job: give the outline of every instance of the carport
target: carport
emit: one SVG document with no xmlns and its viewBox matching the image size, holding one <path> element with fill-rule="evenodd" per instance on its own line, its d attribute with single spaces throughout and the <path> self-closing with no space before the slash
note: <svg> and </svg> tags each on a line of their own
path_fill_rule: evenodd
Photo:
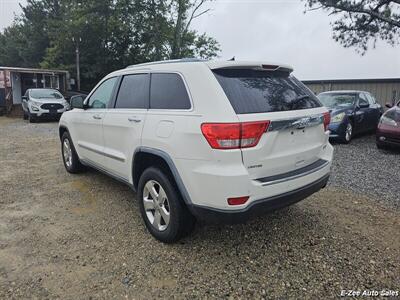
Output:
<svg viewBox="0 0 400 300">
<path fill-rule="evenodd" d="M 10 67 L 4 67 L 0 66 L 0 107 L 3 107 L 7 114 L 12 113 L 13 108 L 16 108 L 22 104 L 22 97 L 28 88 L 53 88 L 58 90 L 62 93 L 69 89 L 69 75 L 68 71 L 62 70 L 41 69 Z"/>
</svg>

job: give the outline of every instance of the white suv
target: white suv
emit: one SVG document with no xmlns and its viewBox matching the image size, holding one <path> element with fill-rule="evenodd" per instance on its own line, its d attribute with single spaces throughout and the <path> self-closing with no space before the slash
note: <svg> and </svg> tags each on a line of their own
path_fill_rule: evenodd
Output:
<svg viewBox="0 0 400 300">
<path fill-rule="evenodd" d="M 31 123 L 37 120 L 42 118 L 59 119 L 62 114 L 71 107 L 65 99 L 63 95 L 57 90 L 53 89 L 37 88 L 33 88 L 27 90 L 25 94 L 22 98 L 23 118 L 28 119 Z"/>
<path fill-rule="evenodd" d="M 145 225 L 154 237 L 164 242 L 174 242 L 192 230 L 195 220 L 210 222 L 242 222 L 253 216 L 292 204 L 309 196 L 324 187 L 328 181 L 333 151 L 328 139 L 329 114 L 310 90 L 290 74 L 293 70 L 288 66 L 254 62 L 177 60 L 137 65 L 111 73 L 102 80 L 86 98 L 72 97 L 71 102 L 73 110 L 63 114 L 59 126 L 64 164 L 68 172 L 76 173 L 86 166 L 93 167 L 129 185 L 136 191 Z"/>
</svg>

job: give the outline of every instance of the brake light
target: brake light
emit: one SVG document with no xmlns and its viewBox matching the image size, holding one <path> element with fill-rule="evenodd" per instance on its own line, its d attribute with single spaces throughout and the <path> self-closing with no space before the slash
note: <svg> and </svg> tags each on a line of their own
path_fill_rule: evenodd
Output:
<svg viewBox="0 0 400 300">
<path fill-rule="evenodd" d="M 270 121 L 262 121 L 258 122 L 227 123 L 205 123 L 201 125 L 201 129 L 204 136 L 212 148 L 217 149 L 236 149 L 253 147 L 257 145 L 262 135 L 268 128 Z"/>
<path fill-rule="evenodd" d="M 323 112 L 324 129 L 326 131 L 328 130 L 328 126 L 329 126 L 331 120 L 331 116 L 329 112 L 325 112 L 324 114 Z"/>
<path fill-rule="evenodd" d="M 246 203 L 249 198 L 249 196 L 243 196 L 245 197 L 229 198 L 227 200 L 228 204 L 231 205 L 241 205 Z"/>
</svg>

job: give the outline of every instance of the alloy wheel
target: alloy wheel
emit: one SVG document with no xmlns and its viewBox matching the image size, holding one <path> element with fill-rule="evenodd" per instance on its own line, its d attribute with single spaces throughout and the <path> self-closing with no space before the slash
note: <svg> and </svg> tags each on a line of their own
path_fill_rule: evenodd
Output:
<svg viewBox="0 0 400 300">
<path fill-rule="evenodd" d="M 351 123 L 348 123 L 347 128 L 346 126 L 345 138 L 348 143 L 351 139 L 352 135 L 352 131 L 353 129 Z"/>
<path fill-rule="evenodd" d="M 170 221 L 170 207 L 168 199 L 165 191 L 161 185 L 157 181 L 153 180 L 149 180 L 144 186 L 143 195 L 143 203 L 145 212 L 148 220 L 156 230 L 163 231 L 167 229 Z"/>
<path fill-rule="evenodd" d="M 72 151 L 70 143 L 68 139 L 69 138 L 65 138 L 63 144 L 63 155 L 66 166 L 69 168 L 72 166 Z"/>
</svg>

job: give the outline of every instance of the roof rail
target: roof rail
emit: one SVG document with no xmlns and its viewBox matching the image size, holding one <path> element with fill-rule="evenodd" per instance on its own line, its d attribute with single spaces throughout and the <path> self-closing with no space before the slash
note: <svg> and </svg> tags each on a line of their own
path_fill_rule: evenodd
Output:
<svg viewBox="0 0 400 300">
<path fill-rule="evenodd" d="M 181 59 L 167 60 L 151 62 L 138 64 L 134 65 L 130 65 L 127 67 L 125 68 L 130 68 L 142 66 L 146 66 L 158 64 L 162 64 L 177 63 L 197 62 L 203 62 L 208 60 L 203 59 L 193 58 L 183 58 Z"/>
</svg>

